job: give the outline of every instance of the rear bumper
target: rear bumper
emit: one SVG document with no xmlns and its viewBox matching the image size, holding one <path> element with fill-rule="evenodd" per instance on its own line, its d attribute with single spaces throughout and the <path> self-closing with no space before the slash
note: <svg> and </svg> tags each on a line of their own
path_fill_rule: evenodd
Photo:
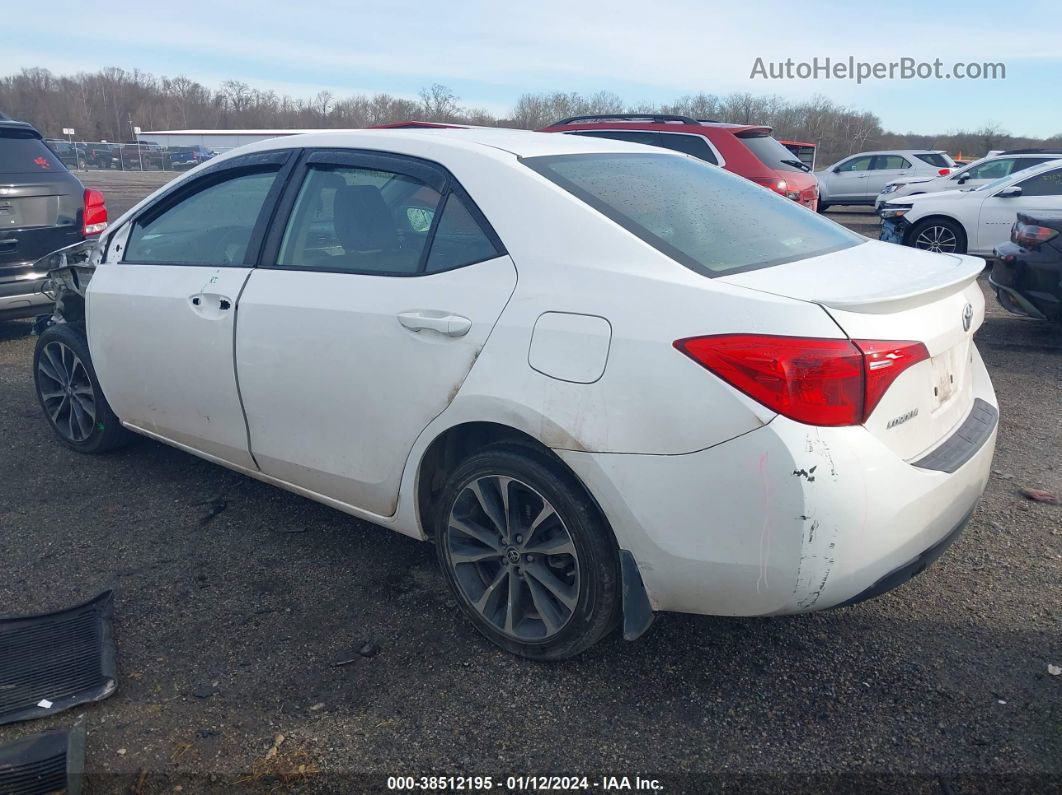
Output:
<svg viewBox="0 0 1062 795">
<path fill-rule="evenodd" d="M 42 293 L 41 288 L 45 281 L 44 277 L 10 282 L 0 282 L 0 320 L 8 320 L 41 315 L 50 312 L 53 305 L 52 299 Z"/>
<path fill-rule="evenodd" d="M 558 451 L 595 496 L 612 525 L 621 548 L 629 550 L 637 564 L 653 609 L 717 615 L 767 615 L 806 612 L 838 606 L 883 593 L 926 567 L 973 510 L 988 481 L 995 442 L 995 398 L 982 361 L 976 357 L 975 396 L 992 408 L 992 426 L 961 464 L 951 472 L 928 468 L 901 459 L 863 427 L 813 428 L 779 416 L 765 426 L 707 450 L 685 455 L 664 456 L 601 454 Z"/>
<path fill-rule="evenodd" d="M 1003 243 L 994 250 L 995 260 L 989 275 L 989 281 L 1002 307 L 1013 314 L 1044 320 L 1062 321 L 1062 260 L 1053 249 L 1046 252 L 1034 252 L 1013 243 Z"/>
</svg>

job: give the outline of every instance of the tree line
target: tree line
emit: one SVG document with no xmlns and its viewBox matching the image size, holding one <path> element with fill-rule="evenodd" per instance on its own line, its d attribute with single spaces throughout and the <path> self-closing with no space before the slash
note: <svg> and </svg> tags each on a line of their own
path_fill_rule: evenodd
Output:
<svg viewBox="0 0 1062 795">
<path fill-rule="evenodd" d="M 630 105 L 614 93 L 604 91 L 589 95 L 570 92 L 525 93 L 519 97 L 508 116 L 500 117 L 484 109 L 464 106 L 451 89 L 438 83 L 423 89 L 416 100 L 385 94 L 359 94 L 338 98 L 323 90 L 311 99 L 294 98 L 230 79 L 214 90 L 186 77 L 159 77 L 145 72 L 109 67 L 90 74 L 56 75 L 44 68 L 28 68 L 0 79 L 0 112 L 31 123 L 47 137 L 61 137 L 62 128 L 73 127 L 79 140 L 132 141 L 134 125 L 143 129 L 358 128 L 412 119 L 534 129 L 564 117 L 584 114 L 630 112 L 665 113 L 737 123 L 764 124 L 772 127 L 776 138 L 817 143 L 819 165 L 825 165 L 854 152 L 880 148 L 940 148 L 972 159 L 990 150 L 1025 147 L 1062 146 L 1062 133 L 1049 139 L 1014 137 L 994 123 L 977 130 L 928 135 L 884 131 L 876 114 L 844 106 L 822 96 L 801 102 L 787 101 L 777 96 L 737 93 L 721 96 L 704 92 L 680 97 L 671 103 Z"/>
</svg>

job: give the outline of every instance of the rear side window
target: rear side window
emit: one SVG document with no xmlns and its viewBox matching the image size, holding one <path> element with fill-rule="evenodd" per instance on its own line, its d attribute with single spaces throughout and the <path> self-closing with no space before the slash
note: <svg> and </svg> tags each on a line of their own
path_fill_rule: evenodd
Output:
<svg viewBox="0 0 1062 795">
<path fill-rule="evenodd" d="M 384 275 L 411 275 L 418 272 L 434 218 L 442 198 L 439 192 L 413 176 L 362 167 L 321 165 L 310 169 L 299 191 L 280 249 L 277 266 Z"/>
<path fill-rule="evenodd" d="M 239 172 L 229 178 L 211 183 L 156 214 L 150 213 L 135 223 L 126 246 L 125 261 L 140 264 L 231 265 L 246 264 L 249 244 L 260 213 L 276 178 L 276 169 L 265 171 Z"/>
<path fill-rule="evenodd" d="M 460 267 L 496 257 L 501 253 L 492 241 L 485 233 L 462 198 L 456 193 L 450 193 L 447 198 L 434 235 L 426 265 L 426 272 L 431 273 Z"/>
<path fill-rule="evenodd" d="M 883 155 L 881 156 L 876 156 L 873 165 L 873 170 L 897 170 L 911 168 L 911 163 L 901 156 L 895 155 Z"/>
<path fill-rule="evenodd" d="M 864 238 L 756 184 L 693 159 L 661 154 L 636 154 L 604 153 L 525 158 L 522 162 L 658 250 L 698 273 L 711 277 L 760 268 L 837 251 L 864 242 Z"/>
<path fill-rule="evenodd" d="M 688 154 L 710 163 L 718 165 L 718 161 L 714 152 L 703 137 L 695 135 L 667 133 L 661 133 L 660 138 L 661 146 L 668 149 Z"/>
<path fill-rule="evenodd" d="M 41 139 L 19 130 L 0 130 L 0 174 L 35 174 L 67 170 L 55 153 L 45 145 Z"/>
<path fill-rule="evenodd" d="M 941 153 L 927 153 L 923 154 L 916 154 L 915 157 L 932 166 L 939 168 L 947 168 L 954 167 L 955 164 L 951 157 Z"/>
<path fill-rule="evenodd" d="M 797 156 L 771 136 L 756 131 L 749 133 L 735 135 L 763 164 L 776 171 L 806 172 L 811 170 Z"/>
<path fill-rule="evenodd" d="M 1045 172 L 1029 178 L 1019 183 L 1023 196 L 1062 196 L 1062 168 Z"/>
</svg>

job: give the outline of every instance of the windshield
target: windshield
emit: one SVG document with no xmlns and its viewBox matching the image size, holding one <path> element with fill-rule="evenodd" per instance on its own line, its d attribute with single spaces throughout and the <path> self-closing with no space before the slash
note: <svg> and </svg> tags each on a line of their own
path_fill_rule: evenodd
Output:
<svg viewBox="0 0 1062 795">
<path fill-rule="evenodd" d="M 792 152 L 772 137 L 758 132 L 739 134 L 736 137 L 749 148 L 752 152 L 762 163 L 775 170 L 797 172 L 807 172 L 811 169 Z"/>
<path fill-rule="evenodd" d="M 865 242 L 864 238 L 759 185 L 698 160 L 666 154 L 601 153 L 525 158 L 522 162 L 666 255 L 697 272 L 710 277 L 759 268 L 833 252 Z"/>
</svg>

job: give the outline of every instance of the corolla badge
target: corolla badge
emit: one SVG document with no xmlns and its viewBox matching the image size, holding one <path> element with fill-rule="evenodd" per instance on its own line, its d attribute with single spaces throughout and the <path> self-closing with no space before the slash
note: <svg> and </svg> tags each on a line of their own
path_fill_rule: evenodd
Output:
<svg viewBox="0 0 1062 795">
<path fill-rule="evenodd" d="M 962 324 L 963 330 L 968 332 L 971 328 L 973 316 L 973 308 L 971 303 L 967 303 L 963 309 L 962 314 Z"/>
</svg>

